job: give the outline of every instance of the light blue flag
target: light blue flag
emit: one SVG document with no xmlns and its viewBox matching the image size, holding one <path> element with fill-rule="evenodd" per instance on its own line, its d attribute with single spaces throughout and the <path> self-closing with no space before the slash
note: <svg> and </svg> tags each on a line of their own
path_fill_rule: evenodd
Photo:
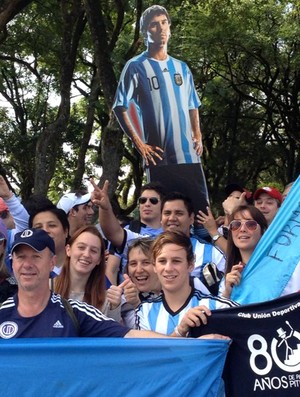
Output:
<svg viewBox="0 0 300 397">
<path fill-rule="evenodd" d="M 102 396 L 127 397 L 134 397 L 138 396 L 147 397 L 219 397 L 220 389 L 223 383 L 221 377 L 230 342 L 229 340 L 169 339 L 134 339 L 112 338 L 57 338 L 45 339 L 26 339 L 4 340 L 0 342 L 0 375 L 1 395 L 7 397 L 54 397 L 98 397 Z"/>
<path fill-rule="evenodd" d="M 233 288 L 231 299 L 243 304 L 267 301 L 278 298 L 281 294 L 289 281 L 300 259 L 300 176 L 299 176 L 276 215 L 270 226 L 264 234 L 259 242 L 246 266 L 243 270 L 241 283 Z"/>
</svg>

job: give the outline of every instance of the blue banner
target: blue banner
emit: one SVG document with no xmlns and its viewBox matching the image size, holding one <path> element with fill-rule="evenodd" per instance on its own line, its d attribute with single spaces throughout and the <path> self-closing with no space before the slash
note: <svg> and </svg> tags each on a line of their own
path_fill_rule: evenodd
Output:
<svg viewBox="0 0 300 397">
<path fill-rule="evenodd" d="M 222 383 L 221 376 L 229 344 L 227 340 L 167 339 L 77 338 L 58 338 L 48 339 L 18 339 L 0 342 L 0 352 L 1 394 L 6 397 L 14 397 L 18 396 L 27 397 L 79 396 L 94 397 L 104 396 L 125 397 L 135 397 L 139 395 L 145 397 L 157 396 L 162 397 L 217 397 Z"/>
<path fill-rule="evenodd" d="M 266 301 L 274 299 L 280 296 L 290 279 L 300 259 L 300 177 L 298 177 L 279 211 L 269 227 L 261 239 L 243 271 L 242 276 L 241 283 L 233 288 L 231 299 L 243 304 Z"/>
</svg>

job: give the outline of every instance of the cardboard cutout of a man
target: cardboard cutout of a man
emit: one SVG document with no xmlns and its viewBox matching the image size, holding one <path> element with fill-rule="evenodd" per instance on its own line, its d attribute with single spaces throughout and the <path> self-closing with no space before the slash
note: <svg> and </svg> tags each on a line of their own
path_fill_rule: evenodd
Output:
<svg viewBox="0 0 300 397">
<path fill-rule="evenodd" d="M 139 152 L 143 156 L 148 181 L 159 181 L 167 191 L 179 191 L 190 196 L 193 201 L 195 213 L 200 209 L 205 212 L 208 204 L 208 194 L 200 157 L 203 150 L 198 109 L 201 104 L 194 85 L 193 77 L 186 63 L 171 57 L 167 52 L 167 46 L 170 35 L 171 22 L 167 10 L 159 5 L 154 5 L 145 10 L 140 21 L 140 27 L 148 50 L 129 60 L 122 71 L 113 108 L 117 118 L 124 132 L 128 135 Z"/>
</svg>

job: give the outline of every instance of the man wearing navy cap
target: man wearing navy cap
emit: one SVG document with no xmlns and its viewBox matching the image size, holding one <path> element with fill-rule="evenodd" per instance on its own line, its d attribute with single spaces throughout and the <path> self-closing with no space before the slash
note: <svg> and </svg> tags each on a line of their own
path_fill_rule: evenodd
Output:
<svg viewBox="0 0 300 397">
<path fill-rule="evenodd" d="M 19 295 L 23 296 L 24 290 L 27 291 L 36 290 L 43 295 L 45 290 L 49 289 L 49 275 L 55 266 L 56 260 L 54 240 L 43 229 L 27 229 L 20 233 L 17 233 L 11 250 L 13 265 L 13 271 L 19 287 Z"/>
</svg>

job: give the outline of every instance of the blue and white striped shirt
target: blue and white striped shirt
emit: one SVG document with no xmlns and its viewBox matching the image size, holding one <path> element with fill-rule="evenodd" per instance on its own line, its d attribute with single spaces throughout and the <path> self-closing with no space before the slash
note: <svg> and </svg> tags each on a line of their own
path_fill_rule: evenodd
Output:
<svg viewBox="0 0 300 397">
<path fill-rule="evenodd" d="M 169 56 L 163 62 L 147 57 L 147 51 L 129 60 L 122 71 L 113 108 L 120 107 L 126 108 L 131 121 L 142 141 L 151 145 L 161 147 L 164 151 L 164 159 L 158 164 L 165 164 L 200 163 L 200 156 L 197 156 L 193 147 L 192 132 L 189 110 L 198 108 L 201 104 L 196 90 L 191 72 L 186 63 Z"/>
<path fill-rule="evenodd" d="M 190 308 L 196 307 L 203 304 L 211 310 L 234 307 L 239 305 L 234 302 L 227 299 L 211 295 L 206 295 L 193 287 L 190 295 L 182 307 L 175 312 L 173 312 L 166 301 L 163 293 L 154 299 L 141 303 L 136 312 L 136 325 L 138 329 L 155 331 L 169 336 L 174 330 L 175 327 L 179 325 L 184 316 Z"/>
</svg>

